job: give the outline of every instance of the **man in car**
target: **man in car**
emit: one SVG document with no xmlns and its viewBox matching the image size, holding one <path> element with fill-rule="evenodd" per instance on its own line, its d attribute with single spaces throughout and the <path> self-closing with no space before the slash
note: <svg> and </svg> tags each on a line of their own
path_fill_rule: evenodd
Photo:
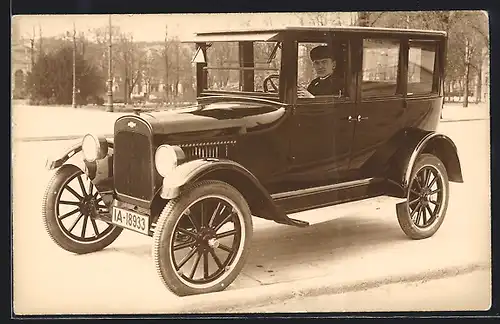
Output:
<svg viewBox="0 0 500 324">
<path fill-rule="evenodd" d="M 310 51 L 310 57 L 316 72 L 317 77 L 311 81 L 306 90 L 303 86 L 298 88 L 298 96 L 304 98 L 312 98 L 319 95 L 339 95 L 341 90 L 342 92 L 344 80 L 334 76 L 336 65 L 332 50 L 325 46 L 321 45 L 314 48 Z"/>
</svg>

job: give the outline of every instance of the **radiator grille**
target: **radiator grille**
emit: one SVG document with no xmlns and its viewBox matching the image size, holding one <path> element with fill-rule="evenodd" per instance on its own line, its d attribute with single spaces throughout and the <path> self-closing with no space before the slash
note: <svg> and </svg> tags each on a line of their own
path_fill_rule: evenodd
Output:
<svg viewBox="0 0 500 324">
<path fill-rule="evenodd" d="M 115 188 L 117 192 L 133 197 L 145 200 L 152 200 L 153 188 L 153 179 L 152 170 L 154 169 L 151 144 L 148 136 L 140 133 L 122 131 L 115 135 L 114 146 L 114 170 Z"/>
</svg>

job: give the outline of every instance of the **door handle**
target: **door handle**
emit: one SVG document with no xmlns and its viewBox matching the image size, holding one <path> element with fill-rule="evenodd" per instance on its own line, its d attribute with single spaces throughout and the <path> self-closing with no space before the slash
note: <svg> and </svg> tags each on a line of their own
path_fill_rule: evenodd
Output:
<svg viewBox="0 0 500 324">
<path fill-rule="evenodd" d="M 347 119 L 349 122 L 354 121 L 358 121 L 359 123 L 359 121 L 368 119 L 368 117 L 363 117 L 360 115 L 359 115 L 355 118 L 351 116 L 348 116 Z"/>
</svg>

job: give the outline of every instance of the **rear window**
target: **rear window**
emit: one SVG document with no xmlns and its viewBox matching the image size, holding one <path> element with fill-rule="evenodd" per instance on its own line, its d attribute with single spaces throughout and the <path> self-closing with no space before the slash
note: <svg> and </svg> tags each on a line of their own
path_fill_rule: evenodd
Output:
<svg viewBox="0 0 500 324">
<path fill-rule="evenodd" d="M 433 85 L 437 44 L 434 42 L 419 43 L 411 42 L 409 48 L 408 80 L 407 91 L 408 95 L 419 94 L 428 94 L 433 92 Z"/>
</svg>

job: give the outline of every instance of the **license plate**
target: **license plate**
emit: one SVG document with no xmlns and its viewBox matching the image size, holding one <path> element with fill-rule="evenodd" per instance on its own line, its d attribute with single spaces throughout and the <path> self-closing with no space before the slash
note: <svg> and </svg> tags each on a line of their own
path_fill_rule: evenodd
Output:
<svg viewBox="0 0 500 324">
<path fill-rule="evenodd" d="M 141 233 L 147 235 L 149 234 L 149 217 L 124 209 L 119 208 L 117 207 L 113 207 L 113 211 L 112 222 L 115 224 Z"/>
</svg>

